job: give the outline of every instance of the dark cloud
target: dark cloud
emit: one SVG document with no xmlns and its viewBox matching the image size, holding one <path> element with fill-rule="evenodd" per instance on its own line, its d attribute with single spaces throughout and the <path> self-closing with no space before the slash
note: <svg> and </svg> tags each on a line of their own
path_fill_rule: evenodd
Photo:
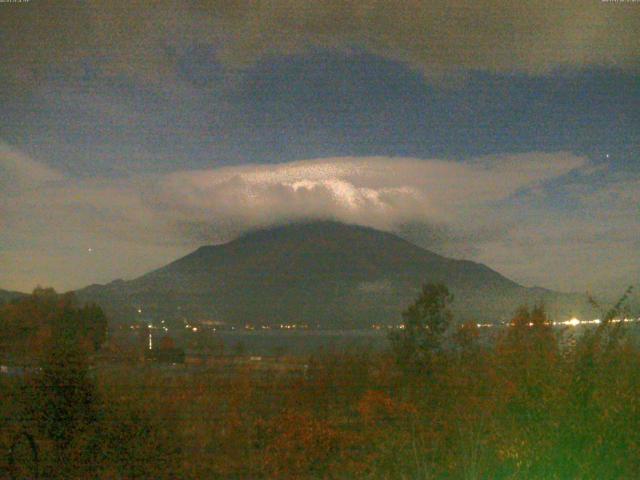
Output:
<svg viewBox="0 0 640 480">
<path fill-rule="evenodd" d="M 599 2 L 563 0 L 558 1 L 512 2 L 491 0 L 454 2 L 437 0 L 403 2 L 368 0 L 316 2 L 299 2 L 283 0 L 262 3 L 256 8 L 247 8 L 245 2 L 235 2 L 234 11 L 244 12 L 231 18 L 221 15 L 232 34 L 226 53 L 231 62 L 249 62 L 259 56 L 271 53 L 294 52 L 309 46 L 345 48 L 358 46 L 380 55 L 405 61 L 431 76 L 463 69 L 499 71 L 525 71 L 536 74 L 546 72 L 556 67 L 580 67 L 591 64 L 604 64 L 624 67 L 637 65 L 639 50 L 634 33 L 640 25 L 640 18 L 632 5 L 609 5 Z M 217 2 L 210 2 L 210 8 L 215 11 Z"/>
<path fill-rule="evenodd" d="M 137 77 L 161 87 L 169 81 L 173 89 L 179 52 L 194 45 L 214 45 L 217 58 L 228 66 L 241 68 L 264 56 L 296 53 L 312 48 L 332 48 L 344 51 L 362 50 L 409 64 L 430 78 L 472 70 L 499 72 L 523 71 L 533 74 L 544 74 L 556 68 L 580 68 L 592 65 L 638 68 L 640 48 L 636 35 L 640 28 L 640 17 L 635 4 L 566 0 L 523 2 L 485 0 L 433 1 L 330 0 L 314 2 L 283 0 L 256 2 L 248 0 L 223 0 L 188 2 L 165 0 L 151 3 L 140 0 L 113 3 L 103 0 L 66 3 L 40 0 L 25 3 L 0 5 L 1 61 L 3 65 L 3 83 L 15 92 L 25 92 L 44 78 L 50 78 L 62 73 L 77 77 L 93 74 Z"/>
</svg>

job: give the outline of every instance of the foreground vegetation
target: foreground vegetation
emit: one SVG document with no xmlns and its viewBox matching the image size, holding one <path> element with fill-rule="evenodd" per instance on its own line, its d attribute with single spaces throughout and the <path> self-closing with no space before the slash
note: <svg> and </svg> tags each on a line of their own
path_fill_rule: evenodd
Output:
<svg viewBox="0 0 640 480">
<path fill-rule="evenodd" d="M 298 374 L 256 371 L 250 364 L 239 362 L 231 370 L 158 368 L 148 364 L 92 365 L 93 353 L 102 337 L 99 330 L 89 328 L 86 318 L 102 319 L 97 307 L 77 308 L 70 297 L 34 296 L 20 306 L 3 307 L 0 318 L 7 330 L 24 310 L 41 319 L 38 327 L 23 333 L 23 342 L 32 342 L 40 367 L 27 375 L 0 375 L 0 451 L 12 453 L 0 459 L 0 475 L 26 478 L 38 470 L 42 478 L 234 478 L 241 479 L 282 478 L 497 479 L 640 478 L 640 348 L 626 335 L 624 324 L 612 321 L 619 312 L 619 305 L 604 317 L 601 325 L 568 342 L 566 332 L 552 330 L 541 307 L 516 311 L 511 327 L 501 330 L 491 342 L 481 342 L 474 323 L 451 329 L 450 296 L 443 286 L 425 286 L 419 299 L 404 312 L 405 329 L 391 337 L 389 353 L 363 351 L 317 354 L 305 360 L 308 368 Z"/>
</svg>

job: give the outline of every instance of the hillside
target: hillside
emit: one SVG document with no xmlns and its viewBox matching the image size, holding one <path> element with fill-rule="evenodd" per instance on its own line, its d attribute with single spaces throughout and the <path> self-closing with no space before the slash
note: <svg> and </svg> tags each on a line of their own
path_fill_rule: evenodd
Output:
<svg viewBox="0 0 640 480">
<path fill-rule="evenodd" d="M 138 307 L 151 317 L 217 320 L 232 325 L 259 324 L 302 323 L 312 326 L 347 328 L 369 325 L 373 323 L 398 323 L 403 308 L 414 299 L 421 284 L 427 282 L 444 282 L 455 294 L 454 310 L 461 319 L 475 318 L 480 321 L 500 321 L 506 319 L 521 302 L 545 301 L 552 314 L 572 315 L 584 311 L 584 302 L 575 296 L 538 289 L 527 289 L 483 265 L 469 261 L 446 258 L 412 244 L 392 234 L 368 228 L 331 222 L 315 222 L 283 226 L 250 233 L 226 244 L 203 247 L 161 268 L 130 281 L 118 281 L 105 285 L 93 285 L 77 292 L 81 299 L 99 302 L 118 319 L 134 317 Z"/>
<path fill-rule="evenodd" d="M 8 302 L 12 300 L 20 298 L 26 295 L 26 294 L 20 292 L 4 290 L 0 289 L 0 304 Z"/>
</svg>

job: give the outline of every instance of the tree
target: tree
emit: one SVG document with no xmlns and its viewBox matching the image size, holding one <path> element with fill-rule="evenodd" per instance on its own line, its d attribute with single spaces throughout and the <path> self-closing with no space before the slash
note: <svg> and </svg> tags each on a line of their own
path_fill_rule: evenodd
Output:
<svg viewBox="0 0 640 480">
<path fill-rule="evenodd" d="M 551 457 L 554 437 L 558 431 L 555 425 L 562 398 L 562 389 L 557 387 L 562 383 L 561 359 L 557 339 L 543 305 L 537 305 L 531 309 L 527 306 L 519 307 L 508 326 L 498 335 L 496 346 L 496 366 L 501 387 L 495 389 L 505 392 L 505 408 L 503 417 L 506 433 L 502 439 L 505 443 L 527 445 L 526 451 L 520 453 L 522 461 L 521 468 L 523 472 L 530 468 L 543 468 L 545 458 Z"/>
<path fill-rule="evenodd" d="M 38 287 L 30 295 L 9 304 L 0 306 L 0 328 L 2 328 L 2 336 L 0 348 L 10 354 L 24 360 L 33 359 L 46 352 L 52 341 L 61 336 L 67 336 L 82 345 L 89 352 L 98 350 L 105 340 L 107 332 L 107 319 L 103 311 L 98 305 L 90 304 L 78 307 L 76 299 L 72 293 L 58 294 L 51 288 L 46 289 Z"/>
<path fill-rule="evenodd" d="M 553 332 L 551 323 L 547 315 L 544 305 L 540 304 L 534 306 L 531 310 L 525 305 L 519 307 L 511 320 L 507 329 L 499 339 L 498 344 L 498 350 L 511 350 L 518 355 L 525 355 L 531 357 L 536 355 L 541 356 L 552 355 L 556 353 L 557 342 Z"/>
<path fill-rule="evenodd" d="M 85 350 L 69 336 L 57 336 L 46 353 L 41 364 L 40 375 L 36 378 L 35 387 L 36 398 L 34 400 L 35 413 L 41 431 L 49 438 L 54 441 L 60 450 L 66 449 L 77 431 L 94 420 L 94 386 L 88 375 L 88 361 Z"/>
<path fill-rule="evenodd" d="M 441 349 L 444 335 L 451 323 L 453 317 L 449 307 L 453 300 L 453 296 L 444 284 L 423 284 L 421 293 L 418 297 L 402 314 L 403 324 L 401 329 L 393 331 L 390 336 L 392 347 L 398 361 L 403 367 L 420 371 L 428 369 L 432 362 L 434 353 Z"/>
<path fill-rule="evenodd" d="M 458 326 L 453 338 L 454 341 L 462 352 L 469 353 L 476 349 L 479 336 L 479 329 L 477 323 L 474 321 L 468 321 Z"/>
<path fill-rule="evenodd" d="M 24 431 L 38 444 L 43 440 L 52 445 L 55 459 L 44 471 L 47 478 L 66 478 L 75 477 L 71 470 L 77 467 L 69 460 L 75 443 L 96 421 L 96 392 L 89 370 L 90 354 L 101 346 L 106 336 L 107 320 L 101 308 L 95 305 L 78 307 L 73 294 L 58 295 L 53 289 L 36 288 L 32 294 L 8 305 L 0 307 L 0 314 L 3 338 L 8 353 L 18 360 L 38 367 L 32 371 L 19 398 L 22 406 L 18 415 Z"/>
<path fill-rule="evenodd" d="M 99 350 L 106 339 L 107 329 L 108 328 L 107 319 L 101 307 L 96 304 L 88 304 L 77 310 L 78 322 L 81 326 L 82 332 L 95 351 Z"/>
</svg>

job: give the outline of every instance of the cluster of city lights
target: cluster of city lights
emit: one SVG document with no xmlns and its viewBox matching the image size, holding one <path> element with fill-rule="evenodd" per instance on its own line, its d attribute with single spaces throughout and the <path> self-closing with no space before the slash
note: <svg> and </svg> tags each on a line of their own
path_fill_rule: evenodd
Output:
<svg viewBox="0 0 640 480">
<path fill-rule="evenodd" d="M 574 326 L 572 327 L 583 325 L 597 325 L 602 323 L 602 319 L 585 320 L 581 320 L 575 317 L 574 317 L 569 320 L 556 322 L 551 322 L 555 326 L 563 325 L 566 326 Z M 615 318 L 610 320 L 611 323 L 630 323 L 640 321 L 640 318 Z"/>
<path fill-rule="evenodd" d="M 590 320 L 581 320 L 575 317 L 568 320 L 548 322 L 545 323 L 546 325 L 575 327 L 585 325 L 600 325 L 603 321 L 598 318 Z M 375 330 L 390 329 L 405 329 L 405 324 L 390 325 L 372 324 L 371 328 Z M 514 326 L 513 323 L 498 324 L 486 323 L 476 323 L 476 328 L 490 328 L 504 326 Z M 615 318 L 610 320 L 610 323 L 631 323 L 640 322 L 640 318 Z M 530 322 L 526 325 L 533 328 L 534 322 Z"/>
<path fill-rule="evenodd" d="M 590 325 L 598 325 L 604 322 L 598 318 L 590 320 L 582 320 L 576 317 L 573 317 L 567 320 L 546 322 L 547 325 L 576 327 Z M 257 327 L 251 324 L 245 324 L 243 328 L 247 331 L 253 331 L 257 329 L 264 330 L 270 330 L 273 328 L 284 330 L 309 329 L 308 324 L 279 324 L 274 327 L 267 325 L 261 325 Z M 405 329 L 405 325 L 401 323 L 395 325 L 373 324 L 369 327 L 375 330 L 398 329 Z M 504 326 L 515 326 L 511 323 L 498 324 L 488 323 L 476 323 L 476 327 L 480 329 Z M 631 323 L 640 322 L 640 318 L 615 318 L 608 321 L 611 323 Z M 148 323 L 149 330 L 154 329 L 161 329 L 167 333 L 169 329 L 164 325 L 166 321 L 162 320 L 160 327 L 155 327 L 152 323 Z M 184 328 L 196 333 L 201 329 L 185 321 Z M 137 329 L 141 327 L 138 324 L 129 326 L 132 329 Z M 136 309 L 138 314 L 142 314 L 142 306 Z M 526 324 L 530 327 L 534 326 L 533 321 Z M 151 338 L 149 338 L 149 348 L 151 348 Z M 236 330 L 235 326 L 231 326 L 231 330 Z M 217 330 L 215 327 L 210 330 L 214 332 Z"/>
</svg>

